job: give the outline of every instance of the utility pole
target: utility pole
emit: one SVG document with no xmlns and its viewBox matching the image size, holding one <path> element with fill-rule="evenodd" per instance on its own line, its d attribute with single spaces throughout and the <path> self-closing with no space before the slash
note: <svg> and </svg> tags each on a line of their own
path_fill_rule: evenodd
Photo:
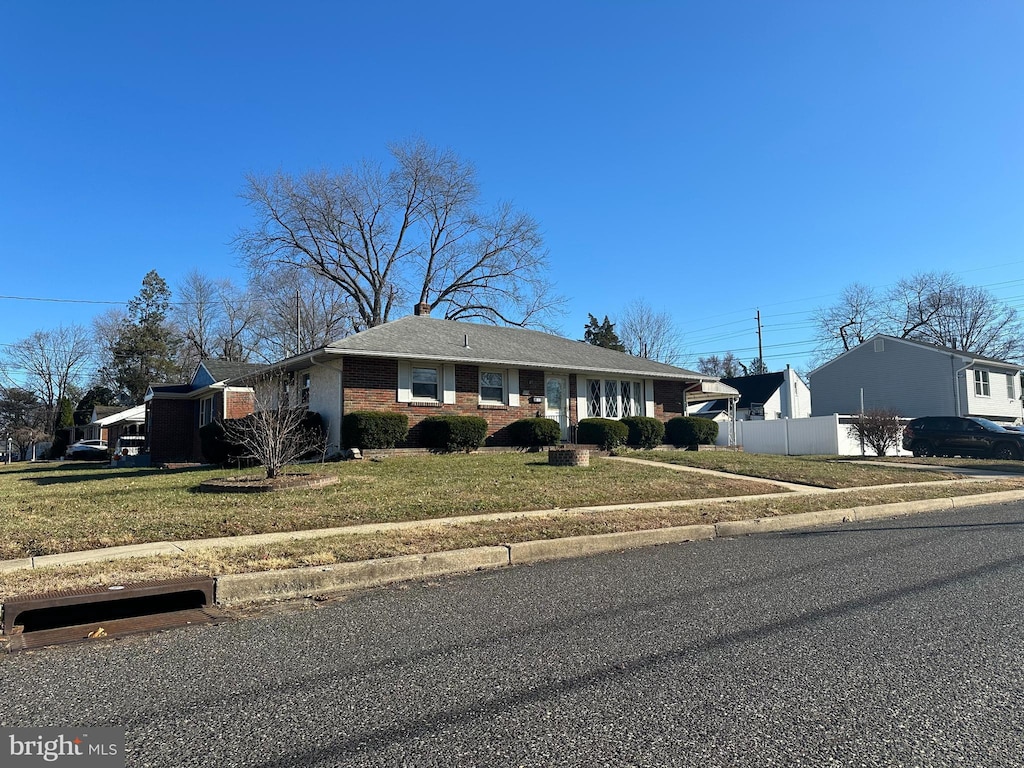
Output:
<svg viewBox="0 0 1024 768">
<path fill-rule="evenodd" d="M 299 289 L 296 289 L 296 355 L 300 354 L 302 350 L 301 347 L 301 312 L 300 293 Z"/>
<path fill-rule="evenodd" d="M 766 367 L 763 356 L 762 335 L 762 327 L 760 313 L 759 309 L 757 309 L 756 316 L 758 340 L 758 358 L 762 366 Z"/>
</svg>

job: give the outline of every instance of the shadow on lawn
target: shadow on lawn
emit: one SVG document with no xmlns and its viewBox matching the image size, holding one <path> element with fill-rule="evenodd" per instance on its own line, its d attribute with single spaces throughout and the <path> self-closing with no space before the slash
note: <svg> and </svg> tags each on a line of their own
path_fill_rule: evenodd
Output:
<svg viewBox="0 0 1024 768">
<path fill-rule="evenodd" d="M 210 470 L 210 467 L 190 467 L 170 469 L 150 468 L 144 468 L 120 470 L 109 468 L 106 463 L 99 465 L 93 463 L 87 466 L 82 464 L 42 467 L 30 471 L 39 472 L 45 471 L 52 472 L 56 469 L 69 474 L 51 475 L 40 477 L 26 477 L 18 478 L 23 482 L 29 482 L 41 486 L 109 479 L 132 478 L 140 478 L 158 475 L 165 476 L 189 472 Z"/>
</svg>

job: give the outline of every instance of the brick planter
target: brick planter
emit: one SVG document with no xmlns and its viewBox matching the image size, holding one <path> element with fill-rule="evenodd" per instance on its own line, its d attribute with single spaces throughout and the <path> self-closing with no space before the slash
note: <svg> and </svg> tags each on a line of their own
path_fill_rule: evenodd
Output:
<svg viewBox="0 0 1024 768">
<path fill-rule="evenodd" d="M 590 458 L 590 449 L 562 448 L 553 448 L 548 451 L 548 464 L 554 466 L 579 466 L 588 467 Z"/>
</svg>

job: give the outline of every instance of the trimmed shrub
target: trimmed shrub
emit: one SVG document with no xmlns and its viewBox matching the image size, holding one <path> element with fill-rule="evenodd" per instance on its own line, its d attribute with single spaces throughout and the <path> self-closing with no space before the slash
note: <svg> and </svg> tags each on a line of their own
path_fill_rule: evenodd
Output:
<svg viewBox="0 0 1024 768">
<path fill-rule="evenodd" d="M 199 430 L 201 452 L 205 461 L 212 464 L 223 465 L 237 461 L 244 452 L 240 446 L 228 440 L 222 420 L 215 420 L 203 426 Z"/>
<path fill-rule="evenodd" d="M 533 448 L 560 444 L 561 439 L 561 428 L 558 422 L 548 418 L 537 417 L 520 419 L 509 425 L 508 430 L 509 439 L 513 445 L 523 448 Z"/>
<path fill-rule="evenodd" d="M 342 424 L 344 447 L 349 448 L 357 447 L 361 449 L 390 449 L 406 439 L 409 430 L 408 417 L 402 413 L 367 411 L 356 411 L 344 416 Z"/>
<path fill-rule="evenodd" d="M 666 441 L 675 446 L 713 445 L 718 435 L 719 427 L 718 423 L 712 420 L 698 417 L 675 417 L 666 423 Z"/>
<path fill-rule="evenodd" d="M 654 417 L 634 416 L 624 418 L 620 421 L 628 428 L 628 445 L 644 449 L 652 449 L 661 444 L 664 440 L 666 430 L 664 423 Z"/>
<path fill-rule="evenodd" d="M 623 422 L 615 420 L 602 418 L 586 418 L 579 421 L 577 436 L 578 442 L 582 444 L 593 444 L 598 446 L 603 450 L 609 451 L 626 443 L 629 435 L 629 429 Z"/>
<path fill-rule="evenodd" d="M 453 414 L 426 417 L 421 423 L 422 441 L 426 447 L 443 452 L 455 452 L 459 451 L 470 452 L 482 446 L 486 437 L 488 425 L 484 418 L 476 416 L 464 416 Z"/>
<path fill-rule="evenodd" d="M 318 455 L 322 457 L 324 447 L 326 440 L 326 428 L 322 416 L 317 412 L 307 410 L 301 423 L 301 429 L 308 437 L 312 448 L 299 458 L 312 458 Z"/>
</svg>

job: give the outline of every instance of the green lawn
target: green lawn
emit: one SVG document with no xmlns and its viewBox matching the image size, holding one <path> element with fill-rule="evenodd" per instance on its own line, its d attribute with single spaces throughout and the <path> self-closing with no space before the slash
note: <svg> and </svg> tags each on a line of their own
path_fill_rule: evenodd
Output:
<svg viewBox="0 0 1024 768">
<path fill-rule="evenodd" d="M 323 465 L 303 470 L 338 474 L 340 483 L 321 489 L 288 491 L 272 494 L 211 494 L 196 492 L 203 479 L 233 474 L 222 470 L 115 469 L 77 464 L 13 465 L 0 471 L 0 560 L 151 541 L 177 540 L 330 527 L 361 523 L 424 519 L 447 516 L 577 506 L 734 496 L 773 492 L 771 487 L 739 479 L 724 479 L 593 458 L 590 468 L 559 468 L 547 466 L 545 453 L 489 453 L 468 455 L 414 456 Z"/>
<path fill-rule="evenodd" d="M 910 482 L 922 482 L 956 478 L 955 474 L 943 472 L 938 467 L 933 472 L 900 467 L 895 464 L 891 468 L 859 463 L 832 456 L 783 456 L 727 451 L 632 451 L 623 455 L 684 466 L 715 470 L 737 474 L 836 489 Z"/>
</svg>

